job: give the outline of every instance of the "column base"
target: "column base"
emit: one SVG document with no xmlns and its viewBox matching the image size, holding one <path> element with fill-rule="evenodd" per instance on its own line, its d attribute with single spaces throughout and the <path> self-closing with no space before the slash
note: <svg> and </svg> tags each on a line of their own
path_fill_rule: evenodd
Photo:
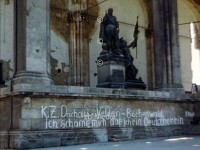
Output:
<svg viewBox="0 0 200 150">
<path fill-rule="evenodd" d="M 24 71 L 22 72 L 17 72 L 17 73 L 14 78 L 13 80 L 13 84 L 21 84 L 19 83 L 33 84 L 42 85 L 40 84 L 45 85 L 49 85 L 54 84 L 53 80 L 51 78 L 48 74 L 38 72 Z"/>
<path fill-rule="evenodd" d="M 175 84 L 171 85 L 167 85 L 159 86 L 156 88 L 155 89 L 155 90 L 160 91 L 164 91 L 169 92 L 174 95 L 177 96 L 184 96 L 185 95 L 185 91 L 182 85 L 180 84 Z"/>
</svg>

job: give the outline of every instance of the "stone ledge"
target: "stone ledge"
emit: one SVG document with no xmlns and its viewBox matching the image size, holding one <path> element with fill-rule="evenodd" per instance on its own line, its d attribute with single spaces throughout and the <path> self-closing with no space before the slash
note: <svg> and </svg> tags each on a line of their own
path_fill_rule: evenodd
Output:
<svg viewBox="0 0 200 150">
<path fill-rule="evenodd" d="M 13 86 L 12 91 L 11 93 L 11 88 L 9 87 L 0 88 L 0 97 L 5 97 L 11 95 L 25 94 L 40 95 L 61 96 L 83 96 L 89 97 L 118 98 L 125 98 L 129 99 L 133 98 L 140 99 L 149 99 L 170 100 L 193 100 L 194 96 L 187 94 L 179 94 L 171 92 L 159 91 L 136 90 L 128 89 L 122 89 L 102 88 L 83 87 L 77 86 L 63 86 L 49 85 L 51 86 L 43 85 L 23 84 L 16 84 L 14 85 Z M 196 95 L 195 99 L 200 99 Z"/>
</svg>

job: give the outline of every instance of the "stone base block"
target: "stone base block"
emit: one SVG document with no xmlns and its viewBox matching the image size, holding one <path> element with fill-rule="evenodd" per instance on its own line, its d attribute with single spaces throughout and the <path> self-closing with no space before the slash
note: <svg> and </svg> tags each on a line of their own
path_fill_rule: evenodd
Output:
<svg viewBox="0 0 200 150">
<path fill-rule="evenodd" d="M 125 88 L 125 84 L 123 83 L 118 83 L 110 82 L 107 82 L 103 83 L 100 84 L 99 82 L 97 85 L 97 87 L 112 88 Z"/>
<path fill-rule="evenodd" d="M 138 89 L 145 90 L 146 88 L 146 87 L 145 83 L 141 80 L 129 80 L 131 81 L 126 81 L 125 86 L 127 89 Z"/>
<path fill-rule="evenodd" d="M 122 88 L 124 87 L 125 77 L 125 62 L 124 58 L 118 57 L 120 58 L 114 58 L 110 56 L 111 57 L 107 56 L 109 57 L 98 57 L 97 62 L 98 67 L 97 68 L 98 82 L 97 87 L 115 88 Z"/>
</svg>

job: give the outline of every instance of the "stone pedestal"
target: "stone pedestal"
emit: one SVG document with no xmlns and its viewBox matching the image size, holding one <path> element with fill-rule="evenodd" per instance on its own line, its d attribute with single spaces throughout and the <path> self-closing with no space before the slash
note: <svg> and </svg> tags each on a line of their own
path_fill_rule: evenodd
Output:
<svg viewBox="0 0 200 150">
<path fill-rule="evenodd" d="M 98 82 L 97 87 L 118 88 L 124 88 L 125 86 L 125 61 L 124 57 L 118 56 L 113 57 L 113 55 L 106 55 L 104 56 L 99 56 L 97 59 L 97 66 Z"/>
<path fill-rule="evenodd" d="M 130 88 L 135 89 L 140 89 L 145 90 L 146 89 L 146 85 L 141 79 L 138 79 L 134 80 L 126 80 L 126 88 L 128 89 L 132 89 Z"/>
<path fill-rule="evenodd" d="M 97 87 L 112 88 L 120 88 L 137 89 L 141 89 L 145 90 L 146 89 L 146 85 L 142 80 L 142 79 L 127 80 L 126 77 L 126 61 L 125 57 L 118 55 L 113 55 L 108 53 L 106 54 L 100 55 L 97 59 L 97 66 L 98 82 Z"/>
</svg>

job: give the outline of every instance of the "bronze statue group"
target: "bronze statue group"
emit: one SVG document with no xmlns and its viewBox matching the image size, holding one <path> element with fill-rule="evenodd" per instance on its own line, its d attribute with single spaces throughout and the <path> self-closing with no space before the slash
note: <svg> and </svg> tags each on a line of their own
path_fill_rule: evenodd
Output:
<svg viewBox="0 0 200 150">
<path fill-rule="evenodd" d="M 131 54 L 130 50 L 131 46 L 133 48 L 137 47 L 137 42 L 139 30 L 138 29 L 138 16 L 134 32 L 133 34 L 134 40 L 128 45 L 126 40 L 123 39 L 123 37 L 119 38 L 119 24 L 116 17 L 114 16 L 113 15 L 113 9 L 111 8 L 109 8 L 107 12 L 103 18 L 100 28 L 99 37 L 101 39 L 102 43 L 102 53 L 101 51 L 100 55 L 111 55 L 114 57 L 120 56 L 125 58 L 126 62 L 125 64 L 126 70 L 126 81 L 130 80 L 139 80 L 135 78 L 137 77 L 138 69 L 134 66 L 133 61 L 134 60 Z"/>
</svg>

